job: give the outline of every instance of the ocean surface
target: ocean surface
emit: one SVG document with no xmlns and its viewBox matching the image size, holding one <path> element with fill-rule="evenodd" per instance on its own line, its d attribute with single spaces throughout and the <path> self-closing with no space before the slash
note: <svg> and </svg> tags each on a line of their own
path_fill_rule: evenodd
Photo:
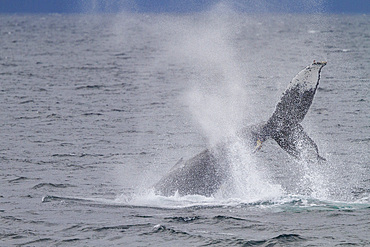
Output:
<svg viewBox="0 0 370 247">
<path fill-rule="evenodd" d="M 348 246 L 370 246 L 370 18 L 366 15 L 262 15 L 244 14 L 218 8 L 207 12 L 185 15 L 150 14 L 78 15 L 0 15 L 0 22 L 0 184 L 0 246 Z M 266 141 L 261 150 L 253 155 L 245 153 L 242 145 L 232 146 L 234 189 L 222 187 L 212 198 L 196 195 L 164 197 L 156 195 L 151 188 L 181 158 L 188 159 L 210 146 L 214 145 L 244 126 L 267 120 L 291 79 L 314 60 L 328 62 L 322 71 L 320 84 L 312 105 L 302 124 L 309 135 L 318 145 L 320 153 L 328 161 L 318 164 L 308 164 L 292 159 L 273 141 Z"/>
</svg>

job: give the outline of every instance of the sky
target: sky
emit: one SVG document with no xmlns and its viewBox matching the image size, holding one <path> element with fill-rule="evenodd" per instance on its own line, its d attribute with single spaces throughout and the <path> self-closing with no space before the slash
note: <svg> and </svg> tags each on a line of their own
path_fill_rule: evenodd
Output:
<svg viewBox="0 0 370 247">
<path fill-rule="evenodd" d="M 209 9 L 217 3 L 222 2 L 237 10 L 252 13 L 324 13 L 329 13 L 370 14 L 370 0 L 0 0 L 0 13 L 5 13 L 9 14 L 16 13 L 87 13 L 118 12 L 123 11 L 145 13 L 187 13 L 205 11 Z"/>
</svg>

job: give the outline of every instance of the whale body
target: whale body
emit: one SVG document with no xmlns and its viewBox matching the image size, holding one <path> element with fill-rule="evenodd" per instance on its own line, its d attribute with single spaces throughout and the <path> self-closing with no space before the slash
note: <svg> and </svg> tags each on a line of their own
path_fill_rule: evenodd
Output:
<svg viewBox="0 0 370 247">
<path fill-rule="evenodd" d="M 310 162 L 316 162 L 323 159 L 319 154 L 317 145 L 305 132 L 303 128 L 300 124 L 307 113 L 310 107 L 319 84 L 321 70 L 326 64 L 326 62 L 314 62 L 302 70 L 293 78 L 288 87 L 283 94 L 272 115 L 267 121 L 259 124 L 243 128 L 236 133 L 237 137 L 242 139 L 250 148 L 251 153 L 261 149 L 263 142 L 269 139 L 275 140 L 281 148 L 287 152 L 292 157 Z M 220 187 L 229 175 L 229 163 L 227 159 L 227 148 L 228 142 L 226 141 L 203 151 L 187 161 L 181 160 L 171 169 L 169 173 L 158 182 L 154 186 L 155 193 L 164 196 L 171 196 L 177 193 L 181 196 L 188 195 L 195 195 L 212 196 Z"/>
</svg>

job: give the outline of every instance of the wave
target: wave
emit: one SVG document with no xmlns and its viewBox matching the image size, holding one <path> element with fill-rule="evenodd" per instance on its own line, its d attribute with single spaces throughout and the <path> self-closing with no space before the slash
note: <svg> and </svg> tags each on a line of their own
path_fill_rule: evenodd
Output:
<svg viewBox="0 0 370 247">
<path fill-rule="evenodd" d="M 214 197 L 208 197 L 196 195 L 186 196 L 180 196 L 176 195 L 171 197 L 167 197 L 150 194 L 139 196 L 128 196 L 122 195 L 114 199 L 98 198 L 89 198 L 71 197 L 55 196 L 49 195 L 42 198 L 43 203 L 58 201 L 66 203 L 75 203 L 86 204 L 91 206 L 108 207 L 151 208 L 149 209 L 165 210 L 190 209 L 235 208 L 243 208 L 263 210 L 271 210 L 277 212 L 287 211 L 290 212 L 317 211 L 345 211 L 366 210 L 370 209 L 370 202 L 369 198 L 365 198 L 352 202 L 348 202 L 324 200 L 296 195 L 288 195 L 283 197 L 249 202 L 236 198 L 221 200 Z M 189 218 L 177 217 L 170 220 L 188 222 L 198 220 L 198 218 Z M 219 220 L 224 220 L 222 215 Z"/>
<path fill-rule="evenodd" d="M 38 189 L 44 187 L 63 188 L 74 187 L 76 187 L 75 185 L 67 184 L 63 184 L 47 183 L 40 183 L 32 187 L 32 189 Z"/>
<path fill-rule="evenodd" d="M 172 227 L 161 224 L 158 224 L 153 227 L 151 231 L 142 234 L 143 236 L 154 235 L 169 235 L 176 236 L 176 238 L 194 239 L 197 241 L 201 241 L 207 243 L 201 246 L 270 246 L 279 245 L 296 244 L 296 243 L 308 240 L 298 234 L 284 233 L 274 237 L 260 240 L 247 240 L 242 238 L 238 238 L 234 236 L 230 236 L 216 239 L 205 236 L 202 234 L 180 230 Z"/>
<path fill-rule="evenodd" d="M 258 241 L 252 240 L 248 241 L 244 243 L 243 242 L 243 246 L 261 246 L 261 245 L 265 246 L 269 246 L 282 245 L 291 244 L 299 242 L 306 241 L 306 239 L 301 236 L 297 234 L 281 234 L 277 236 L 269 239 L 261 240 L 256 240 Z"/>
</svg>

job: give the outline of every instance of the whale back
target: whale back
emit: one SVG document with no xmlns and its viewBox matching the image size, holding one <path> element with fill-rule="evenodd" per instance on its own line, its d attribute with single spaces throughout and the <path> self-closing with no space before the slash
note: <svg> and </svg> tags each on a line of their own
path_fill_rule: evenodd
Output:
<svg viewBox="0 0 370 247">
<path fill-rule="evenodd" d="M 226 177 L 225 174 L 225 168 L 222 161 L 224 158 L 220 153 L 207 149 L 185 162 L 181 161 L 177 163 L 173 169 L 154 186 L 156 193 L 166 196 L 172 196 L 177 193 L 182 196 L 187 195 L 196 195 L 194 194 L 209 196 L 213 195 L 219 188 Z"/>
</svg>

